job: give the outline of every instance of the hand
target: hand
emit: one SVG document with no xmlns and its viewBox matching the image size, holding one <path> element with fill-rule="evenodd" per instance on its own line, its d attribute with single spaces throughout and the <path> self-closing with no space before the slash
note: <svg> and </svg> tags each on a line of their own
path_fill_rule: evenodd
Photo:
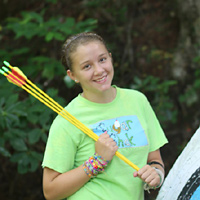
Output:
<svg viewBox="0 0 200 200">
<path fill-rule="evenodd" d="M 145 182 L 151 187 L 157 187 L 160 183 L 160 177 L 154 168 L 149 165 L 146 165 L 143 167 L 138 171 L 134 172 L 133 176 L 135 177 L 139 177 L 140 178 Z"/>
<path fill-rule="evenodd" d="M 105 133 L 104 133 L 100 135 L 98 140 L 95 144 L 95 151 L 98 155 L 102 156 L 102 158 L 109 161 L 112 160 L 113 157 L 118 149 L 118 146 L 117 146 L 115 141 L 111 138 L 110 139 L 109 133 L 108 135 L 106 131 Z"/>
</svg>

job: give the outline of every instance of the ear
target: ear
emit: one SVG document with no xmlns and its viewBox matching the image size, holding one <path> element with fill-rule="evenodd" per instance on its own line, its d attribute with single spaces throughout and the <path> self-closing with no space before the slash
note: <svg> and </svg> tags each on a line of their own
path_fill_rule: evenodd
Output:
<svg viewBox="0 0 200 200">
<path fill-rule="evenodd" d="M 113 61 L 112 54 L 113 53 L 109 52 L 109 55 L 111 59 L 113 65 Z"/>
<path fill-rule="evenodd" d="M 67 70 L 67 75 L 73 80 L 77 83 L 79 82 L 74 75 L 74 74 L 71 70 Z"/>
</svg>

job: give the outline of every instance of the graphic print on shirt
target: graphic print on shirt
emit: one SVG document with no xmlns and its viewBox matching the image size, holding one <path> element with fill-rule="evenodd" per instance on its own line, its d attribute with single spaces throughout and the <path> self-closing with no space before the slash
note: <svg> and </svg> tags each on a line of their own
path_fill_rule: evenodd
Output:
<svg viewBox="0 0 200 200">
<path fill-rule="evenodd" d="M 107 131 L 107 132 L 110 136 L 117 144 L 119 148 L 136 147 L 144 146 L 148 145 L 148 143 L 146 135 L 137 117 L 138 116 L 122 116 L 122 117 L 105 120 L 94 124 L 90 126 L 93 132 L 97 134 L 98 136 Z"/>
</svg>

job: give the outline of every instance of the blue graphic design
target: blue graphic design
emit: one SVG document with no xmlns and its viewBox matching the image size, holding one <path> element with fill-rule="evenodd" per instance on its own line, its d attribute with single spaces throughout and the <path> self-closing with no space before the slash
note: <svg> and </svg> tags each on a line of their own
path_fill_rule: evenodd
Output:
<svg viewBox="0 0 200 200">
<path fill-rule="evenodd" d="M 112 138 L 115 140 L 119 148 L 136 147 L 144 146 L 148 145 L 148 143 L 146 135 L 137 117 L 138 116 L 125 116 L 117 118 L 102 121 L 92 125 L 90 127 L 94 133 L 96 133 L 98 136 L 106 131 L 110 136 Z"/>
</svg>

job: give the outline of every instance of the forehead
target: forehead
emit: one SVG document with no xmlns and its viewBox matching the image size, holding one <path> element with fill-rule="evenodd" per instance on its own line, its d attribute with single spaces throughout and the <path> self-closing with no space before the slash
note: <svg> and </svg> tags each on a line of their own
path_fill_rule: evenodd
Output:
<svg viewBox="0 0 200 200">
<path fill-rule="evenodd" d="M 80 44 L 76 49 L 76 52 L 81 50 L 85 50 L 89 49 L 88 50 L 90 49 L 95 50 L 102 49 L 107 50 L 104 44 L 100 41 L 96 41 L 98 40 L 94 41 L 90 41 L 85 43 Z"/>
<path fill-rule="evenodd" d="M 72 55 L 72 59 L 82 59 L 86 58 L 86 59 L 92 56 L 98 56 L 100 55 L 108 52 L 105 46 L 102 42 L 96 41 L 91 41 L 93 42 L 89 42 L 84 44 L 79 45 L 76 50 Z"/>
</svg>

